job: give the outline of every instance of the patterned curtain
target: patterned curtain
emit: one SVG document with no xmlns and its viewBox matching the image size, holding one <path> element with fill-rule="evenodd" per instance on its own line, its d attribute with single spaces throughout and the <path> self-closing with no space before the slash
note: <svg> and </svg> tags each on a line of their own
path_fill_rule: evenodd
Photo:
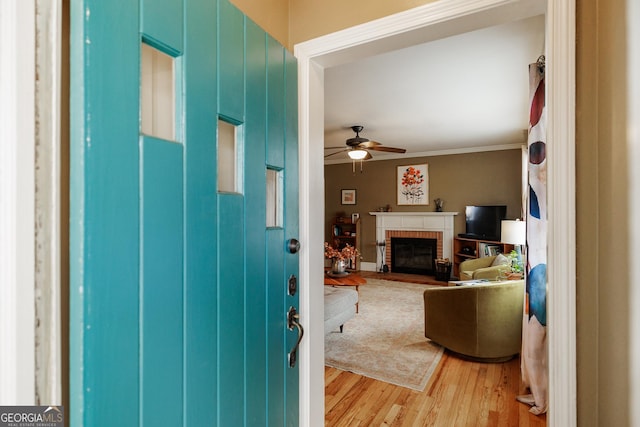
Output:
<svg viewBox="0 0 640 427">
<path fill-rule="evenodd" d="M 529 65 L 530 96 L 531 103 L 528 142 L 528 182 L 527 219 L 527 262 L 526 295 L 523 323 L 523 334 L 521 360 L 522 378 L 524 384 L 532 394 L 518 396 L 518 400 L 532 406 L 530 412 L 537 414 L 546 413 L 548 403 L 548 367 L 546 302 L 547 296 L 547 181 L 546 144 L 545 69 L 544 56 L 541 56 L 536 63 Z"/>
</svg>

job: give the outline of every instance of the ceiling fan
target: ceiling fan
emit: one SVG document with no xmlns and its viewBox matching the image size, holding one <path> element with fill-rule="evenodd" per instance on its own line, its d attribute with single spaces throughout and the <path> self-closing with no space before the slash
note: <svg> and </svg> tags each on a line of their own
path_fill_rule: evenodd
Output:
<svg viewBox="0 0 640 427">
<path fill-rule="evenodd" d="M 396 153 L 405 153 L 406 149 L 384 146 L 380 143 L 359 136 L 359 133 L 363 130 L 363 126 L 359 125 L 355 125 L 350 128 L 355 132 L 356 136 L 346 140 L 346 148 L 342 147 L 325 147 L 325 149 L 340 149 L 338 151 L 325 155 L 325 158 L 341 153 L 346 152 L 349 157 L 354 160 L 367 160 L 372 158 L 372 156 L 368 150 Z"/>
</svg>

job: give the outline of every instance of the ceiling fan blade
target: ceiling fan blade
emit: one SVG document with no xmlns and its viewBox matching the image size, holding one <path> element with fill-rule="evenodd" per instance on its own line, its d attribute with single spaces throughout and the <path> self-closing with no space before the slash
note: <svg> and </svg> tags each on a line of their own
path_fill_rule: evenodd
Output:
<svg viewBox="0 0 640 427">
<path fill-rule="evenodd" d="M 368 160 L 373 158 L 373 157 L 368 151 L 367 154 L 362 160 Z"/>
<path fill-rule="evenodd" d="M 376 146 L 368 148 L 375 151 L 381 151 L 395 153 L 405 153 L 406 149 L 392 147 L 380 146 Z"/>
<path fill-rule="evenodd" d="M 357 148 L 370 148 L 381 145 L 381 143 L 374 141 L 369 141 L 358 144 Z"/>
<path fill-rule="evenodd" d="M 324 156 L 324 158 L 325 158 L 341 153 L 348 151 L 350 151 L 350 149 L 342 149 L 342 150 L 331 153 Z"/>
<path fill-rule="evenodd" d="M 336 146 L 332 147 L 324 147 L 325 150 L 332 149 L 339 149 L 343 150 L 346 148 L 343 146 Z"/>
</svg>

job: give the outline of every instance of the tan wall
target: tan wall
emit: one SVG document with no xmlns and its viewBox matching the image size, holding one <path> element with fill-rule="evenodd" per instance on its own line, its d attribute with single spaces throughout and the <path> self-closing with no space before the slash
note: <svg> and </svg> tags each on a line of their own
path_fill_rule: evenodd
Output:
<svg viewBox="0 0 640 427">
<path fill-rule="evenodd" d="M 230 0 L 234 5 L 248 16 L 258 25 L 283 45 L 292 51 L 292 46 L 289 45 L 289 0 Z"/>
<path fill-rule="evenodd" d="M 375 218 L 367 213 L 382 206 L 391 205 L 392 211 L 435 211 L 434 198 L 444 199 L 444 211 L 460 212 L 455 221 L 455 234 L 465 232 L 464 209 L 465 205 L 483 205 L 504 204 L 508 206 L 507 214 L 509 218 L 521 217 L 521 150 L 516 150 L 501 151 L 398 160 L 364 162 L 362 174 L 357 163 L 356 173 L 352 173 L 352 164 L 325 165 L 325 188 L 326 240 L 330 239 L 331 221 L 340 211 L 350 216 L 354 212 L 360 213 L 361 223 L 361 250 L 364 262 L 376 262 L 375 235 Z M 429 164 L 429 206 L 397 206 L 396 201 L 396 180 L 397 165 Z M 356 189 L 357 205 L 341 205 L 341 189 Z"/>
<path fill-rule="evenodd" d="M 388 1 L 352 0 L 348 1 L 338 0 L 327 0 L 323 1 L 311 0 L 297 0 L 290 2 L 290 27 L 289 40 L 292 46 L 301 42 L 383 17 L 429 3 L 435 0 L 402 0 Z"/>
<path fill-rule="evenodd" d="M 307 0 L 264 0 L 260 1 L 250 0 L 231 0 L 231 2 L 267 32 L 291 51 L 296 43 L 304 41 L 406 10 L 431 2 L 436 0 L 413 0 L 379 1 L 355 0 L 348 1 L 336 0 L 321 1 Z"/>
<path fill-rule="evenodd" d="M 577 312 L 578 424 L 584 426 L 628 426 L 633 424 L 629 415 L 630 370 L 629 350 L 630 288 L 628 268 L 629 251 L 628 172 L 626 165 L 628 154 L 626 139 L 626 60 L 624 0 L 611 0 L 604 2 L 577 0 L 577 141 L 576 148 L 577 170 Z"/>
</svg>

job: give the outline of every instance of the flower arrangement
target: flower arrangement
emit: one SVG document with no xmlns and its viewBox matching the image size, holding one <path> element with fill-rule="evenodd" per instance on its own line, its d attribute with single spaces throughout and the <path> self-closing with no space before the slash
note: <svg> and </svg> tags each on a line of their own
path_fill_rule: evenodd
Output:
<svg viewBox="0 0 640 427">
<path fill-rule="evenodd" d="M 352 246 L 348 244 L 344 245 L 346 246 L 340 250 L 334 248 L 326 242 L 324 243 L 325 253 L 325 257 L 330 259 L 345 260 L 355 259 L 355 258 L 360 256 L 359 250 Z"/>
</svg>

